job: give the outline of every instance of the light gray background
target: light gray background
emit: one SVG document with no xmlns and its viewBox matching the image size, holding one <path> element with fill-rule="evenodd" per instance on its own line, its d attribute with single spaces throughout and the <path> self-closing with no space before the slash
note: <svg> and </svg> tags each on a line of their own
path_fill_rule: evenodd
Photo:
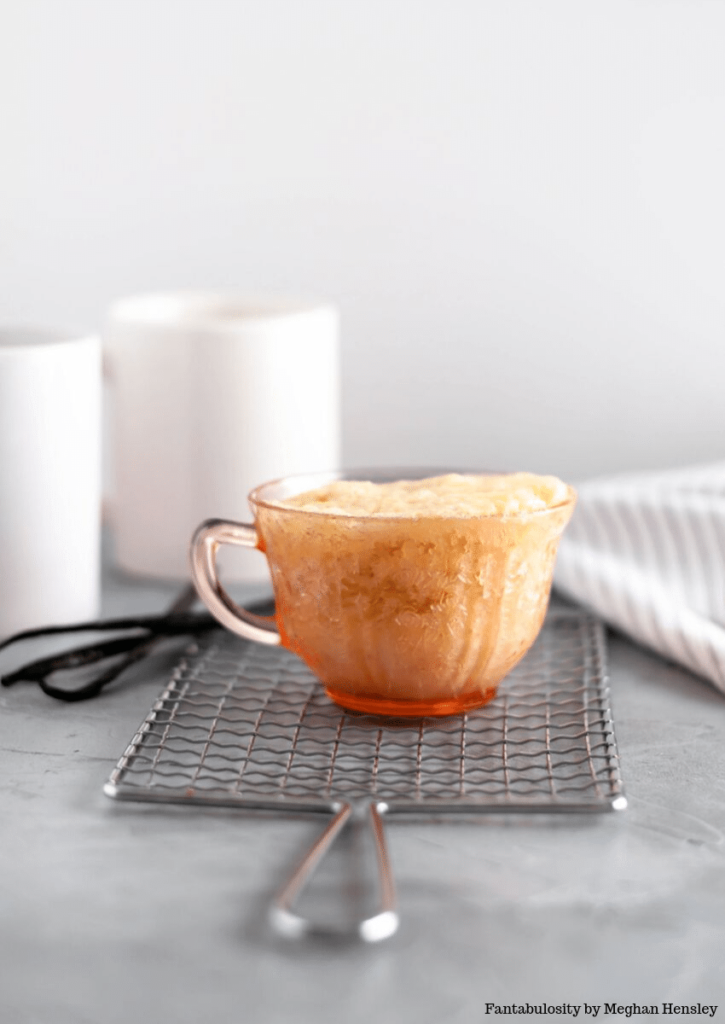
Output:
<svg viewBox="0 0 725 1024">
<path fill-rule="evenodd" d="M 341 304 L 344 336 L 344 455 L 348 464 L 438 463 L 551 471 L 576 479 L 618 469 L 672 465 L 721 457 L 725 412 L 721 391 L 725 326 L 725 71 L 725 4 L 703 0 L 570 0 L 344 0 L 4 0 L 0 14 L 0 320 L 97 329 L 112 298 L 137 290 L 202 286 L 321 295 Z"/>
</svg>

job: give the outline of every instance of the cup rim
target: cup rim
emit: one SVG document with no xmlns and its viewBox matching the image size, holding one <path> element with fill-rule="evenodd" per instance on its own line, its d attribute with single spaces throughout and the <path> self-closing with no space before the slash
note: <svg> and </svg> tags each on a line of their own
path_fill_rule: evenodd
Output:
<svg viewBox="0 0 725 1024">
<path fill-rule="evenodd" d="M 288 294 L 249 294 L 231 290 L 199 289 L 181 289 L 164 291 L 140 293 L 119 298 L 112 303 L 107 316 L 111 323 L 148 326 L 157 329 L 212 329 L 216 332 L 235 331 L 242 326 L 272 321 L 321 311 L 336 312 L 335 304 L 324 300 Z"/>
<path fill-rule="evenodd" d="M 14 325 L 0 325 L 0 353 L 11 354 L 35 351 L 48 348 L 66 345 L 72 346 L 98 342 L 98 336 L 92 332 L 63 329 L 24 324 Z"/>
<path fill-rule="evenodd" d="M 392 482 L 405 479 L 420 479 L 452 473 L 459 473 L 463 475 L 498 476 L 515 475 L 510 471 L 473 470 L 433 467 L 400 467 L 394 468 L 380 467 L 362 469 L 348 469 L 332 470 L 314 473 L 292 474 L 267 481 L 255 487 L 247 496 L 252 509 L 263 508 L 279 512 L 347 521 L 360 521 L 380 523 L 396 523 L 425 520 L 464 521 L 471 519 L 504 520 L 508 521 L 541 518 L 576 504 L 577 494 L 574 487 L 562 481 L 567 488 L 567 496 L 565 500 L 541 509 L 506 514 L 498 513 L 476 516 L 444 515 L 378 515 L 372 516 L 285 507 L 274 501 L 261 496 L 262 491 L 289 483 L 299 484 L 287 497 L 292 496 L 337 480 L 372 480 L 376 482 Z"/>
</svg>

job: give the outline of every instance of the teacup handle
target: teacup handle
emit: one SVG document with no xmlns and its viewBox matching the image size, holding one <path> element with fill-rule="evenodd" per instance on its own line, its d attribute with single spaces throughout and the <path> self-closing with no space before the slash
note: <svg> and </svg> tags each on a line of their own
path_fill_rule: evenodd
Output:
<svg viewBox="0 0 725 1024">
<path fill-rule="evenodd" d="M 276 627 L 274 618 L 256 615 L 238 606 L 227 593 L 218 578 L 216 563 L 216 554 L 221 543 L 250 548 L 259 548 L 259 538 L 254 525 L 218 519 L 209 519 L 201 524 L 192 538 L 190 552 L 192 577 L 199 596 L 214 617 L 225 627 L 244 638 L 264 644 L 277 646 L 281 644 L 281 637 Z"/>
</svg>

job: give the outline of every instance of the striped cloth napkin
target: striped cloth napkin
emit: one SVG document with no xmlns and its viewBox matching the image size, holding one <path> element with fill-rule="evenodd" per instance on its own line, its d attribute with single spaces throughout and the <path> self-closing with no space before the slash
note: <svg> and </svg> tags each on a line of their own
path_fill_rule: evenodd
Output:
<svg viewBox="0 0 725 1024">
<path fill-rule="evenodd" d="M 709 680 L 725 694 L 725 462 L 697 467 L 593 480 L 577 486 L 579 498 L 575 513 L 561 541 L 555 575 L 555 586 L 561 593 L 591 608 L 612 626 L 646 646 Z"/>
</svg>

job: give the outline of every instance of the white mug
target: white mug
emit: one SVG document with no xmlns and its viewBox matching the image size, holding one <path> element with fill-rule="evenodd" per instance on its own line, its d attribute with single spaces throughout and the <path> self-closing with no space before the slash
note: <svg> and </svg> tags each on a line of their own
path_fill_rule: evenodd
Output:
<svg viewBox="0 0 725 1024">
<path fill-rule="evenodd" d="M 109 377 L 112 489 L 109 504 L 117 565 L 130 573 L 170 579 L 189 578 L 188 546 L 197 523 L 213 515 L 237 519 L 248 517 L 247 495 L 257 481 L 320 468 L 335 469 L 340 463 L 340 383 L 338 313 L 331 304 L 277 299 L 247 300 L 231 293 L 183 292 L 143 295 L 120 300 L 111 307 L 103 343 Z M 269 580 L 265 560 L 257 553 L 243 552 L 244 558 L 227 567 L 227 580 L 249 582 Z"/>
<path fill-rule="evenodd" d="M 71 623 L 98 617 L 100 583 L 101 423 L 101 350 L 99 338 L 28 329 L 0 329 L 0 638 L 26 629 Z"/>
</svg>

